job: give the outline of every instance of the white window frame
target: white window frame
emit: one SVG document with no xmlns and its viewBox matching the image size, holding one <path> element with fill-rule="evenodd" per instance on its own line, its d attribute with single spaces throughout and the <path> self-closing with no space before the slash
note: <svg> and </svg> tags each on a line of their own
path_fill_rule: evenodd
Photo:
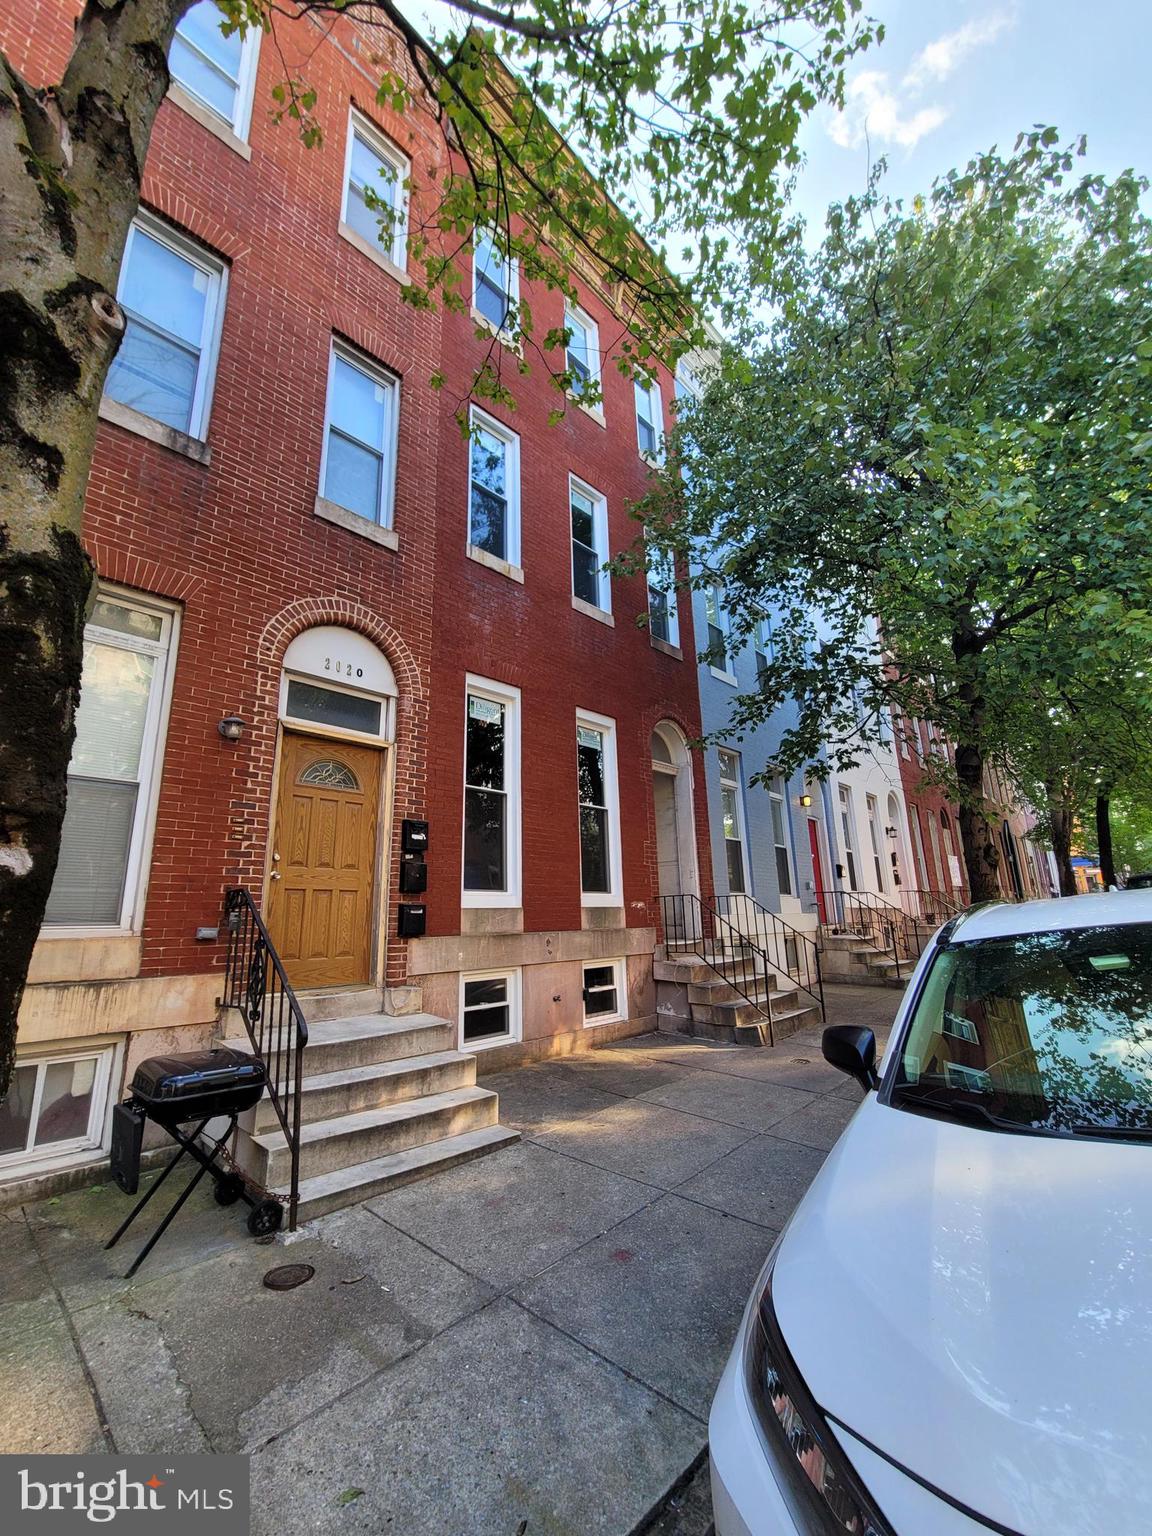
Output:
<svg viewBox="0 0 1152 1536">
<path fill-rule="evenodd" d="M 722 587 L 716 582 L 705 590 L 705 610 L 706 634 L 711 627 L 719 628 L 724 638 L 724 651 L 726 666 L 722 668 L 716 666 L 712 660 L 711 635 L 708 635 L 709 644 L 706 648 L 709 670 L 712 676 L 731 685 L 738 685 L 735 673 L 735 660 L 731 644 L 731 623 Z"/>
<path fill-rule="evenodd" d="M 794 897 L 798 894 L 795 863 L 791 841 L 791 817 L 789 813 L 789 798 L 786 780 L 780 775 L 774 775 L 770 781 L 768 792 L 770 804 L 769 811 L 773 850 L 776 863 L 775 872 L 779 897 Z M 778 853 L 784 850 L 789 887 L 787 891 L 780 885 Z M 780 828 L 784 841 L 776 841 L 775 807 L 779 808 Z"/>
<path fill-rule="evenodd" d="M 406 271 L 409 227 L 409 196 L 408 185 L 411 175 L 411 164 L 407 157 L 376 124 L 352 106 L 349 111 L 341 202 L 340 231 L 357 242 L 364 242 L 402 272 Z M 348 206 L 354 139 L 359 136 L 372 153 L 392 167 L 397 173 L 396 185 L 399 202 L 399 216 L 393 232 L 391 249 L 387 248 L 378 240 L 370 241 L 348 222 Z"/>
<path fill-rule="evenodd" d="M 477 1052 L 519 1042 L 523 1039 L 522 970 L 518 967 L 461 973 L 459 984 L 458 1037 L 458 1049 L 465 1052 Z M 478 1040 L 465 1040 L 464 1032 L 465 1014 L 465 985 L 470 981 L 504 980 L 507 986 L 507 1002 L 509 1013 L 509 1033 Z"/>
<path fill-rule="evenodd" d="M 674 574 L 670 586 L 666 588 L 653 578 L 652 564 L 649 560 L 646 564 L 647 598 L 650 637 L 663 643 L 678 648 L 680 644 L 679 617 L 679 593 Z M 653 634 L 651 622 L 653 593 L 659 593 L 665 597 L 668 628 L 667 638 Z"/>
<path fill-rule="evenodd" d="M 887 887 L 885 878 L 883 834 L 880 819 L 878 797 L 870 793 L 865 795 L 866 805 L 866 821 L 868 828 L 870 850 L 873 856 L 874 870 L 878 883 L 878 894 L 885 894 Z"/>
<path fill-rule="evenodd" d="M 198 94 L 194 88 L 178 77 L 170 65 L 171 82 L 204 112 L 228 127 L 238 140 L 248 143 L 262 31 L 259 27 L 250 25 L 242 39 L 240 64 L 233 113 L 230 119 Z"/>
<path fill-rule="evenodd" d="M 720 787 L 721 837 L 725 852 L 724 875 L 729 894 L 752 896 L 752 872 L 749 857 L 746 811 L 744 798 L 742 754 L 734 748 L 725 746 L 717 749 L 718 782 Z M 728 841 L 736 841 L 741 849 L 742 868 L 744 889 L 740 892 L 732 892 L 730 886 L 730 872 L 728 867 L 727 846 Z M 725 789 L 733 789 L 738 835 L 736 839 L 728 839 L 723 832 L 723 793 Z M 735 773 L 726 772 L 724 762 L 725 757 L 731 758 L 735 764 Z"/>
<path fill-rule="evenodd" d="M 95 1160 L 110 1143 L 111 1086 L 121 1053 L 119 1044 L 97 1041 L 82 1047 L 56 1048 L 40 1046 L 16 1058 L 15 1067 L 44 1067 L 94 1058 L 96 1063 L 92 1091 L 92 1101 L 87 1129 L 83 1136 L 37 1148 L 19 1149 L 0 1155 L 0 1173 L 8 1173 L 18 1167 L 41 1171 L 49 1166 Z M 44 1085 L 44 1070 L 38 1070 L 29 1131 L 34 1132 L 39 1119 Z"/>
<path fill-rule="evenodd" d="M 142 208 L 134 218 L 127 237 L 117 290 L 117 300 L 129 315 L 133 313 L 123 297 L 124 285 L 130 269 L 132 250 L 138 231 L 160 243 L 203 273 L 208 280 L 198 366 L 187 433 L 182 435 L 197 441 L 206 441 L 215 380 L 226 295 L 228 271 L 226 264 L 206 249 Z M 104 396 L 110 403 L 150 421 L 158 420 L 109 396 Z M 162 423 L 158 423 L 164 431 L 180 431 Z M 153 322 L 141 319 L 138 323 L 151 326 Z"/>
<path fill-rule="evenodd" d="M 842 882 L 851 894 L 860 891 L 860 871 L 857 865 L 860 850 L 857 846 L 857 828 L 855 816 L 855 803 L 851 788 L 845 784 L 838 784 L 837 789 L 840 818 L 839 834 L 843 841 L 842 864 L 844 871 Z"/>
<path fill-rule="evenodd" d="M 586 482 L 570 473 L 568 478 L 569 488 L 569 547 L 571 567 L 570 573 L 573 601 L 581 608 L 593 608 L 602 613 L 611 614 L 611 574 L 603 568 L 610 558 L 607 503 L 606 497 Z M 593 535 L 596 542 L 594 552 L 597 558 L 596 584 L 597 602 L 590 604 L 575 593 L 575 540 L 572 528 L 572 495 L 577 492 L 593 503 Z"/>
<path fill-rule="evenodd" d="M 318 496 L 351 517 L 358 518 L 371 525 L 389 529 L 393 527 L 400 399 L 400 381 L 397 376 L 356 348 L 334 336 L 331 340 L 323 428 Z M 389 416 L 382 454 L 383 464 L 381 498 L 375 519 L 364 518 L 362 514 L 339 503 L 328 501 L 325 491 L 337 358 L 358 371 L 373 382 L 386 389 L 390 393 Z"/>
<path fill-rule="evenodd" d="M 634 392 L 636 408 L 637 451 L 646 462 L 657 465 L 664 461 L 663 442 L 665 433 L 662 396 L 656 377 L 646 383 L 638 377 L 634 381 Z M 651 417 L 651 424 L 655 438 L 655 447 L 650 452 L 643 447 L 640 430 L 642 399 L 647 401 Z"/>
<path fill-rule="evenodd" d="M 465 735 L 463 749 L 463 790 L 461 798 L 461 906 L 473 909 L 506 908 L 516 909 L 522 905 L 522 811 L 521 788 L 521 692 L 518 688 L 468 673 L 465 680 L 464 699 Z M 467 782 L 467 739 L 468 699 L 472 694 L 504 706 L 504 762 L 506 821 L 505 865 L 507 885 L 503 892 L 465 889 L 464 884 L 464 855 L 463 836 Z"/>
<path fill-rule="evenodd" d="M 502 258 L 506 286 L 504 290 L 507 312 L 505 325 L 499 327 L 480 309 L 477 300 L 480 276 L 479 247 L 481 240 L 487 240 L 495 248 L 498 244 L 495 233 L 487 228 L 477 227 L 473 232 L 472 255 L 472 318 L 501 337 L 508 337 L 513 333 L 507 323 L 508 315 L 514 316 L 518 315 L 520 299 L 519 276 L 519 263 L 513 255 L 505 254 Z"/>
<path fill-rule="evenodd" d="M 576 715 L 576 728 L 582 727 L 602 733 L 603 743 L 605 791 L 609 847 L 609 873 L 610 887 L 607 892 L 586 892 L 581 888 L 581 903 L 583 907 L 621 907 L 623 903 L 621 825 L 618 782 L 617 727 L 613 718 L 578 709 Z M 576 779 L 578 879 L 580 867 L 579 824 L 579 778 L 577 773 Z M 579 744 L 574 731 L 574 746 Z"/>
<path fill-rule="evenodd" d="M 573 389 L 569 388 L 569 395 L 580 407 L 597 418 L 603 418 L 604 411 L 602 375 L 602 362 L 598 325 L 582 307 L 570 300 L 566 300 L 564 311 L 565 330 L 569 330 L 573 322 L 584 331 L 587 343 L 587 357 L 589 369 L 589 380 L 599 392 L 599 398 L 592 402 L 587 401 Z M 569 369 L 569 348 L 565 346 L 565 370 Z"/>
<path fill-rule="evenodd" d="M 606 958 L 602 959 L 587 959 L 581 962 L 583 1024 L 584 1028 L 597 1028 L 601 1026 L 626 1020 L 628 1016 L 626 977 L 626 966 L 623 958 Z M 585 978 L 589 969 L 610 967 L 613 973 L 613 988 L 616 993 L 617 1005 L 615 1012 L 590 1016 L 587 1011 L 587 987 Z"/>
<path fill-rule="evenodd" d="M 520 439 L 517 433 L 475 405 L 471 405 L 469 417 L 469 434 L 467 440 L 467 493 L 466 510 L 467 554 L 483 563 L 520 569 L 521 553 L 520 500 Z M 473 433 L 479 426 L 506 444 L 505 468 L 507 507 L 506 546 L 504 556 L 498 556 L 472 543 L 471 537 Z"/>
<path fill-rule="evenodd" d="M 129 843 L 119 921 L 114 923 L 42 924 L 40 937 L 55 939 L 98 936 L 107 937 L 133 935 L 141 933 L 171 703 L 179 634 L 180 610 L 172 603 L 100 582 L 96 598 L 136 607 L 160 616 L 164 622 L 161 641 L 135 640 L 117 631 L 86 624 L 85 637 L 91 632 L 100 643 L 153 655 L 156 663 L 142 738 L 137 807 Z"/>
</svg>

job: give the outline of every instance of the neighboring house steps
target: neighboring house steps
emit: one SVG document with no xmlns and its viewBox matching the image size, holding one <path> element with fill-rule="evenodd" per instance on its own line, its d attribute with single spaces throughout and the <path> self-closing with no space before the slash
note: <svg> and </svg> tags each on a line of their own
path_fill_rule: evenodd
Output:
<svg viewBox="0 0 1152 1536">
<path fill-rule="evenodd" d="M 921 953 L 931 936 L 927 931 L 920 940 L 901 944 L 898 960 L 891 950 L 877 947 L 867 935 L 843 930 L 823 929 L 820 940 L 823 974 L 826 982 L 881 986 L 904 990 Z"/>
<path fill-rule="evenodd" d="M 302 1079 L 299 1220 L 308 1220 L 517 1142 L 520 1134 L 499 1124 L 499 1095 L 478 1085 L 476 1056 L 455 1049 L 455 1027 L 445 1019 L 422 1013 L 399 1015 L 352 1010 L 381 1006 L 380 992 L 344 992 L 299 995 L 309 1026 Z M 236 1163 L 256 1183 L 286 1198 L 290 1179 L 290 1147 L 268 1097 L 241 1117 L 235 1148 Z M 252 1048 L 234 1011 L 225 1013 L 226 1044 L 245 1051 Z"/>
<path fill-rule="evenodd" d="M 687 947 L 674 945 L 657 947 L 654 963 L 658 1024 L 662 1031 L 725 1042 L 758 1046 L 777 1042 L 821 1022 L 820 1009 L 814 1001 L 770 972 L 754 981 L 747 980 L 747 952 L 733 950 L 711 964 Z M 731 983 L 738 976 L 740 987 Z"/>
</svg>

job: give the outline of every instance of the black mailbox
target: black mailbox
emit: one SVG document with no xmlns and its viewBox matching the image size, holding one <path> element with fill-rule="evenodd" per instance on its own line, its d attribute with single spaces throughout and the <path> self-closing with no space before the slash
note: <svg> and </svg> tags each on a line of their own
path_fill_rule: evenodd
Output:
<svg viewBox="0 0 1152 1536">
<path fill-rule="evenodd" d="M 427 888 L 427 864 L 423 859 L 416 857 L 406 857 L 400 865 L 400 892 L 407 894 L 422 894 Z"/>
<path fill-rule="evenodd" d="M 402 822 L 402 851 L 406 853 L 424 854 L 428 846 L 428 822 L 424 820 L 418 820 L 405 818 Z"/>
<path fill-rule="evenodd" d="M 406 938 L 420 937 L 426 933 L 426 904 L 400 904 L 398 911 L 398 936 Z"/>
</svg>

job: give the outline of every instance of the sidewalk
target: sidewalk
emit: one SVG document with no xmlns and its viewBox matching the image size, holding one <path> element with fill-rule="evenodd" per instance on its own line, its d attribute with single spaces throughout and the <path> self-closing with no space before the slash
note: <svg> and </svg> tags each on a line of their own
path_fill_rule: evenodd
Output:
<svg viewBox="0 0 1152 1536">
<path fill-rule="evenodd" d="M 708 1404 L 750 1287 L 774 1238 L 851 1114 L 860 1092 L 821 1061 L 816 1031 L 771 1050 L 713 1046 L 660 1035 L 483 1079 L 501 1094 L 501 1120 L 523 1131 L 520 1145 L 320 1220 L 286 1245 L 248 1239 L 236 1209 L 220 1210 L 200 1191 L 132 1282 L 119 1278 L 135 1249 L 101 1250 L 128 1203 L 111 1184 L 0 1216 L 0 1451 L 251 1451 L 254 1536 L 370 1531 L 425 1536 L 629 1536 L 704 1453 Z M 899 996 L 879 989 L 829 988 L 829 1021 L 873 1023 L 882 1041 Z M 260 1283 L 271 1266 L 297 1261 L 315 1265 L 315 1278 L 297 1290 L 276 1294 Z M 666 1531 L 699 1536 L 707 1501 L 692 1496 Z"/>
</svg>

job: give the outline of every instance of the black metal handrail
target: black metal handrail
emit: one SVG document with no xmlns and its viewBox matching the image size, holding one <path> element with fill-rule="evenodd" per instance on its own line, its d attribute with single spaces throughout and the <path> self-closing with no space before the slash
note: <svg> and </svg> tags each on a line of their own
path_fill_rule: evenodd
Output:
<svg viewBox="0 0 1152 1536">
<path fill-rule="evenodd" d="M 241 1014 L 254 1050 L 266 1066 L 269 1096 L 289 1146 L 291 1163 L 288 1208 L 288 1230 L 296 1229 L 299 1194 L 301 1095 L 304 1050 L 308 1039 L 308 1025 L 287 975 L 249 891 L 240 887 L 225 891 L 225 924 L 228 936 L 223 1002 Z"/>
<path fill-rule="evenodd" d="M 794 989 L 804 992 L 819 1005 L 822 1021 L 826 1017 L 819 947 L 814 938 L 788 922 L 778 914 L 766 908 L 753 897 L 743 894 L 730 894 L 716 897 L 718 908 L 740 931 L 748 933 L 753 943 L 769 957 L 774 971 L 785 976 Z"/>
<path fill-rule="evenodd" d="M 773 974 L 767 954 L 725 917 L 717 908 L 706 904 L 695 894 L 660 896 L 663 937 L 667 954 L 690 952 L 712 970 L 759 1014 L 767 1028 L 769 1044 L 774 1044 L 770 981 Z M 755 994 L 763 991 L 763 1001 Z"/>
<path fill-rule="evenodd" d="M 931 922 L 908 912 L 876 893 L 840 891 L 833 895 L 839 931 L 857 935 L 875 949 L 892 957 L 896 979 L 901 979 L 901 966 L 906 970 L 913 966 L 921 953 L 925 942 L 939 922 Z"/>
<path fill-rule="evenodd" d="M 900 887 L 900 905 L 909 916 L 915 916 L 934 926 L 938 926 L 952 917 L 959 915 L 964 911 L 964 903 L 936 890 Z"/>
</svg>

